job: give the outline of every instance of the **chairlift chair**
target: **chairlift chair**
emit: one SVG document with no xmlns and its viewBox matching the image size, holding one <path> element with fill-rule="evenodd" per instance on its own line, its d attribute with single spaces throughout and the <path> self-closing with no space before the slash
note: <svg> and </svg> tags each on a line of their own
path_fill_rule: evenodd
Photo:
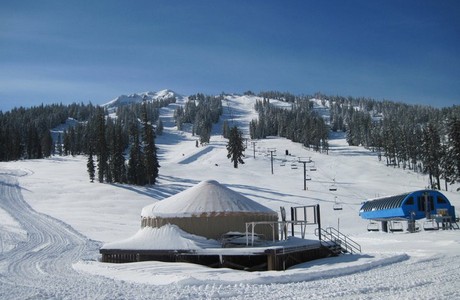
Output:
<svg viewBox="0 0 460 300">
<path fill-rule="evenodd" d="M 342 205 L 338 202 L 337 201 L 337 197 L 335 197 L 335 202 L 333 206 L 333 210 L 341 210 L 343 209 Z"/>
<path fill-rule="evenodd" d="M 398 221 L 392 221 L 390 222 L 390 226 L 389 230 L 392 232 L 402 232 L 403 230 L 403 226 L 402 222 Z"/>
<path fill-rule="evenodd" d="M 337 191 L 337 187 L 335 183 L 335 179 L 333 179 L 333 183 L 329 188 L 330 191 Z"/>
<path fill-rule="evenodd" d="M 376 232 L 376 231 L 380 231 L 379 226 L 379 224 L 378 223 L 374 221 L 370 221 L 370 222 L 367 227 L 367 230 L 371 232 L 371 231 Z"/>
<path fill-rule="evenodd" d="M 438 225 L 435 221 L 434 219 L 428 219 L 423 223 L 423 227 L 424 231 L 440 230 Z"/>
<path fill-rule="evenodd" d="M 297 164 L 293 163 L 291 165 L 291 169 L 298 169 L 298 168 Z"/>
</svg>

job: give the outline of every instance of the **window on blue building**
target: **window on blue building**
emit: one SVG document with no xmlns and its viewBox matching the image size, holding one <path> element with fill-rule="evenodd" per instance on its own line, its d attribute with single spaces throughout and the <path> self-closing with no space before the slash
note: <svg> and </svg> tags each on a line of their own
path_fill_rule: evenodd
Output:
<svg viewBox="0 0 460 300">
<path fill-rule="evenodd" d="M 410 197 L 406 200 L 405 205 L 413 205 L 414 203 L 414 198 L 412 197 Z"/>
</svg>

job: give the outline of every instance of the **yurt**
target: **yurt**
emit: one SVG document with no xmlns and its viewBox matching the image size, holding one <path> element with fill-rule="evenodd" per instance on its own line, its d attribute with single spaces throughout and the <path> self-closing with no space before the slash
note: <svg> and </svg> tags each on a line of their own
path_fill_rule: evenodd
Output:
<svg viewBox="0 0 460 300">
<path fill-rule="evenodd" d="M 200 182 L 200 183 L 184 191 L 158 202 L 152 204 L 143 208 L 141 213 L 142 223 L 142 227 L 160 227 L 166 224 L 174 224 L 183 230 L 192 234 L 203 236 L 207 238 L 219 240 L 225 234 L 231 232 L 246 232 L 246 222 L 251 222 L 266 221 L 268 224 L 257 224 L 253 231 L 268 240 L 278 239 L 278 230 L 275 223 L 269 223 L 278 221 L 278 214 L 274 211 L 228 188 L 214 180 Z"/>
</svg>

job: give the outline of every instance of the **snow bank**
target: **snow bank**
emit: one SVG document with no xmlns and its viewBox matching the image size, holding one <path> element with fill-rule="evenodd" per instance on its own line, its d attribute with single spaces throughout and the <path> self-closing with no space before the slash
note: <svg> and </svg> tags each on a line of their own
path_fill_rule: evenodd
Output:
<svg viewBox="0 0 460 300">
<path fill-rule="evenodd" d="M 214 240 L 206 239 L 206 238 L 188 233 L 182 230 L 177 226 L 168 224 L 159 228 L 145 227 L 141 229 L 133 236 L 124 240 L 105 244 L 101 249 L 119 249 L 126 250 L 130 249 L 143 250 L 193 250 L 206 248 L 221 247 L 220 243 Z"/>
<path fill-rule="evenodd" d="M 117 280 L 126 280 L 130 282 L 157 285 L 175 284 L 183 288 L 187 285 L 215 284 L 219 285 L 244 283 L 249 284 L 290 284 L 298 282 L 308 282 L 355 274 L 374 269 L 378 269 L 408 260 L 408 256 L 404 254 L 394 254 L 392 255 L 380 255 L 374 256 L 364 255 L 344 256 L 318 260 L 301 264 L 282 272 L 276 271 L 252 272 L 233 270 L 225 268 L 216 269 L 198 265 L 183 263 L 169 263 L 153 261 L 128 264 L 103 264 L 89 261 L 74 263 L 73 268 L 78 271 L 91 274 L 98 275 Z M 276 288 L 272 285 L 272 291 L 276 293 Z"/>
</svg>

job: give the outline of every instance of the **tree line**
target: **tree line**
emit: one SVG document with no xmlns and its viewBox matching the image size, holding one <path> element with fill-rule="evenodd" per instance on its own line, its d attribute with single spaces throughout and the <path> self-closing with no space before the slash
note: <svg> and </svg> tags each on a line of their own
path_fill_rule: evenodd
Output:
<svg viewBox="0 0 460 300">
<path fill-rule="evenodd" d="M 174 115 L 175 121 L 178 129 L 182 130 L 184 124 L 192 124 L 192 135 L 198 135 L 201 144 L 209 143 L 213 124 L 218 122 L 221 115 L 222 115 L 223 109 L 222 105 L 223 95 L 217 96 L 210 96 L 199 93 L 195 95 L 189 96 L 189 101 L 186 102 L 184 107 L 179 107 L 175 110 Z"/>
<path fill-rule="evenodd" d="M 451 184 L 460 180 L 460 106 L 456 106 L 440 109 L 429 106 L 413 105 L 388 101 L 376 101 L 372 99 L 317 95 L 315 96 L 330 100 L 331 106 L 331 131 L 346 131 L 346 138 L 349 145 L 361 145 L 379 153 L 379 160 L 383 156 L 387 165 L 429 174 L 430 188 L 441 189 L 441 179 L 445 180 L 445 190 Z"/>
<path fill-rule="evenodd" d="M 328 152 L 329 146 L 328 138 L 329 134 L 329 127 L 323 118 L 317 112 L 313 110 L 313 104 L 307 97 L 300 97 L 291 103 L 291 108 L 282 108 L 270 104 L 270 100 L 266 98 L 256 101 L 255 108 L 258 113 L 258 118 L 251 121 L 249 125 L 250 135 L 252 139 L 262 139 L 268 136 L 278 136 L 285 137 L 295 142 L 301 143 L 306 147 L 311 148 L 316 151 Z"/>
<path fill-rule="evenodd" d="M 154 185 L 158 177 L 160 168 L 155 141 L 157 135 L 162 135 L 163 125 L 159 117 L 160 108 L 175 102 L 176 98 L 170 98 L 126 105 L 117 108 L 115 117 L 109 117 L 103 108 L 98 108 L 96 113 L 90 119 L 85 126 L 89 134 L 88 139 L 90 143 L 87 150 L 88 159 L 87 164 L 89 176 L 92 182 L 96 176 L 99 182 L 118 183 L 125 183 L 137 185 Z"/>
<path fill-rule="evenodd" d="M 107 111 L 102 107 L 81 103 L 68 105 L 56 104 L 27 108 L 16 108 L 5 113 L 0 111 L 0 161 L 6 161 L 24 159 L 36 159 L 48 157 L 52 155 L 88 155 L 88 172 L 91 180 L 95 179 L 96 175 L 99 182 L 111 182 L 137 184 L 137 185 L 154 184 L 158 175 L 159 163 L 156 155 L 155 136 L 162 133 L 163 125 L 159 117 L 159 109 L 176 101 L 175 97 L 156 101 L 146 101 L 119 107 L 116 112 L 115 116 L 109 116 Z M 70 119 L 74 120 L 62 133 L 52 130 L 65 123 Z"/>
<path fill-rule="evenodd" d="M 30 108 L 18 107 L 4 113 L 0 110 L 0 161 L 7 161 L 23 159 L 38 159 L 50 156 L 55 153 L 57 148 L 51 134 L 50 130 L 61 124 L 65 123 L 67 119 L 72 118 L 83 120 L 88 120 L 90 115 L 94 114 L 95 108 L 91 103 L 86 105 L 82 103 L 74 103 L 70 105 L 56 104 L 35 106 Z"/>
<path fill-rule="evenodd" d="M 441 179 L 445 180 L 445 189 L 448 184 L 460 181 L 460 106 L 439 109 L 428 106 L 414 105 L 363 98 L 328 96 L 318 93 L 311 96 L 294 96 L 288 93 L 270 91 L 260 93 L 255 105 L 259 117 L 250 122 L 249 131 L 252 139 L 260 139 L 269 136 L 282 136 L 318 151 L 328 152 L 329 147 L 328 136 L 330 131 L 344 131 L 349 145 L 361 145 L 378 153 L 379 159 L 384 159 L 387 165 L 429 174 L 431 188 L 441 189 Z M 101 182 L 114 182 L 144 185 L 155 183 L 159 166 L 156 154 L 155 138 L 163 132 L 163 125 L 159 117 L 159 109 L 174 102 L 174 98 L 120 106 L 116 111 L 116 115 L 109 117 L 105 108 L 83 103 L 42 105 L 29 108 L 20 107 L 4 113 L 0 111 L 0 161 L 43 158 L 53 155 L 87 155 L 89 176 Z M 180 131 L 185 124 L 190 124 L 193 135 L 198 135 L 200 143 L 209 143 L 213 124 L 221 117 L 223 95 L 210 96 L 199 93 L 189 97 L 189 102 L 175 110 L 174 115 L 177 127 Z M 319 99 L 329 110 L 331 118 L 326 119 L 313 108 L 312 98 Z M 232 146 L 235 139 L 236 131 L 223 122 L 223 135 L 228 138 L 232 136 Z M 61 135 L 50 130 L 73 118 L 73 125 L 67 127 Z M 269 99 L 276 99 L 290 103 L 289 109 L 271 105 Z M 249 90 L 245 95 L 255 95 Z M 231 161 L 238 161 L 235 155 Z"/>
</svg>

